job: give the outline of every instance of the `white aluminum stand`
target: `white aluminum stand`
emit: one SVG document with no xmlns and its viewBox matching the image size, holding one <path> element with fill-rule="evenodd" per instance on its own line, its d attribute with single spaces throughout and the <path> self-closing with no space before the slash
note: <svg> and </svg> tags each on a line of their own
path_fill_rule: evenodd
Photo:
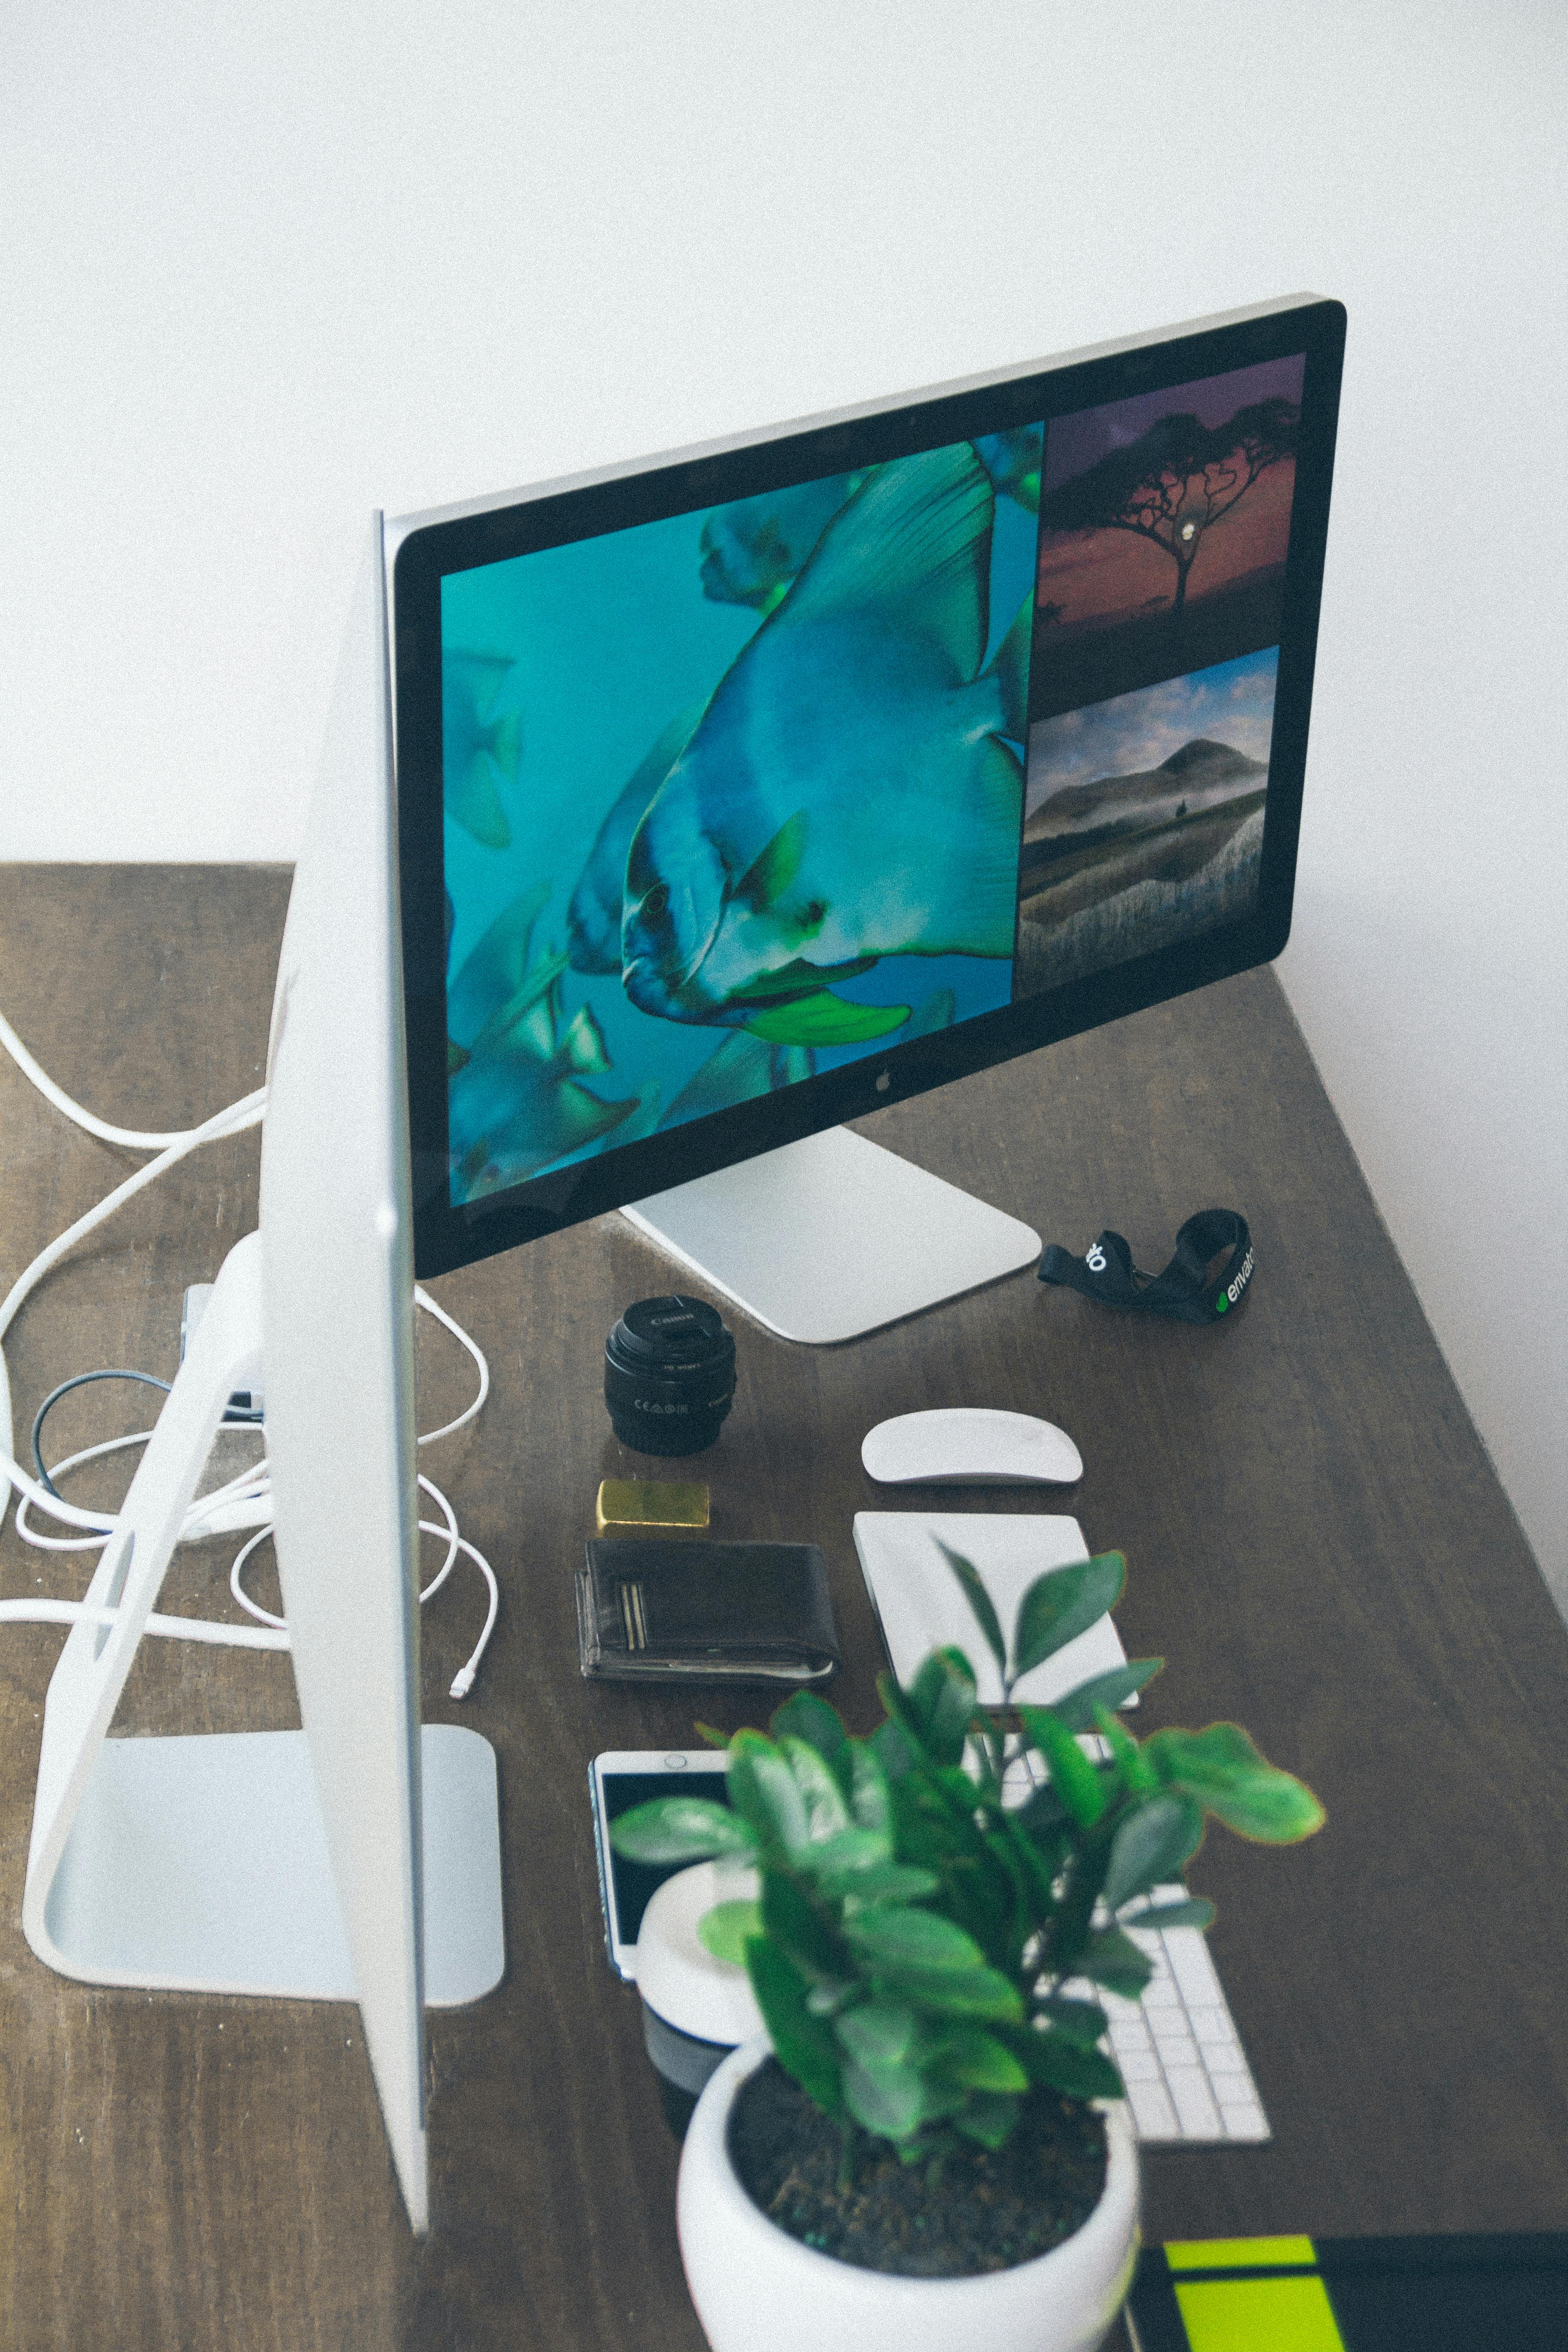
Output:
<svg viewBox="0 0 1568 2352">
<path fill-rule="evenodd" d="M 622 1212 L 634 1225 L 762 1324 L 784 1338 L 819 1346 L 847 1340 L 1017 1271 L 1038 1258 L 1042 1244 L 1032 1229 L 848 1130 L 836 1128 L 645 1200 Z"/>
<path fill-rule="evenodd" d="M 358 1991 L 334 1886 L 316 1784 L 303 1732 L 110 1739 L 105 1736 L 230 1391 L 261 1385 L 260 1238 L 251 1234 L 229 1254 L 85 1598 L 90 1610 L 71 1630 L 49 1685 L 22 1917 L 28 1945 L 58 1972 L 89 1982 L 304 1998 L 354 1999 Z M 504 1963 L 495 1764 L 489 1744 L 469 1730 L 427 1726 L 421 1737 L 426 1996 L 432 2005 L 453 2005 L 478 1999 L 499 1982 Z"/>
</svg>

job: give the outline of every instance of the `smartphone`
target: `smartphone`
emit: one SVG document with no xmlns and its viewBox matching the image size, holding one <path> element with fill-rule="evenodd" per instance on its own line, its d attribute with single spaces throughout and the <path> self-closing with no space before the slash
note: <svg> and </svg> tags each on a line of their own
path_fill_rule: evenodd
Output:
<svg viewBox="0 0 1568 2352">
<path fill-rule="evenodd" d="M 612 1822 L 638 1804 L 681 1790 L 721 1804 L 729 1802 L 723 1751 L 707 1748 L 692 1751 L 605 1751 L 594 1759 L 589 1770 L 590 1793 L 607 1954 L 612 1967 L 626 1982 L 637 1981 L 637 1940 L 644 1910 L 658 1885 L 685 1867 L 685 1864 L 648 1864 L 631 1861 L 612 1850 L 609 1834 Z"/>
</svg>

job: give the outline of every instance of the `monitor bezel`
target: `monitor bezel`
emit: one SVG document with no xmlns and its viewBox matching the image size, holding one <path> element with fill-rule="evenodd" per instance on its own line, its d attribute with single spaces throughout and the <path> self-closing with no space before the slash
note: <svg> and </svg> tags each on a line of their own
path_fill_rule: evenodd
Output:
<svg viewBox="0 0 1568 2352">
<path fill-rule="evenodd" d="M 976 380 L 802 423 L 391 525 L 400 856 L 416 1272 L 424 1279 L 516 1246 L 1272 960 L 1289 938 L 1346 320 L 1341 303 L 1307 295 Z M 452 1204 L 447 1145 L 445 868 L 441 736 L 440 582 L 458 572 L 1094 406 L 1299 352 L 1305 355 L 1301 429 L 1288 551 L 1258 899 L 1247 916 L 1226 927 L 876 1054 L 652 1136 L 607 1149 L 470 1204 Z"/>
</svg>

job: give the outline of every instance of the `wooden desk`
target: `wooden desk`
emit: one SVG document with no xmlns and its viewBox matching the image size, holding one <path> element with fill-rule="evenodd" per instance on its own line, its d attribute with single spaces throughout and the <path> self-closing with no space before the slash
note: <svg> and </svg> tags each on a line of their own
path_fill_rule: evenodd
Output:
<svg viewBox="0 0 1568 2352">
<path fill-rule="evenodd" d="M 1212 1837 L 1192 1875 L 1221 1906 L 1212 1946 L 1277 2135 L 1264 2150 L 1154 2152 L 1144 2165 L 1150 2235 L 1562 2228 L 1568 2215 L 1568 1643 L 1270 974 L 1257 973 L 879 1115 L 866 1131 L 1071 1244 L 1114 1223 L 1156 1264 L 1185 1214 L 1220 1202 L 1249 1216 L 1260 1268 L 1244 1316 L 1218 1330 L 1132 1323 L 1023 1276 L 844 1349 L 812 1353 L 742 1327 L 738 1402 L 707 1475 L 720 1535 L 816 1538 L 828 1554 L 848 1660 L 836 1696 L 855 1728 L 872 1725 L 878 1646 L 850 1538 L 854 1509 L 888 1503 L 859 1470 L 860 1435 L 886 1414 L 955 1401 L 1037 1409 L 1076 1434 L 1089 1468 L 1071 1505 L 1093 1545 L 1128 1552 L 1127 1648 L 1169 1658 L 1141 1727 L 1236 1717 L 1323 1795 L 1331 1824 L 1309 1847 L 1279 1853 Z M 601 1475 L 634 1470 L 607 1431 L 599 1351 L 618 1309 L 668 1280 L 666 1264 L 614 1216 L 437 1285 L 489 1353 L 495 1389 L 479 1427 L 428 1465 L 501 1577 L 502 1618 L 474 1696 L 457 1707 L 445 1691 L 478 1632 L 483 1595 L 460 1568 L 425 1621 L 425 1714 L 483 1730 L 500 1757 L 510 1969 L 489 2000 L 429 2021 L 433 2235 L 420 2247 L 406 2233 L 353 2009 L 88 1990 L 44 1970 L 18 1927 L 41 1709 L 61 1633 L 40 1626 L 0 1634 L 0 2342 L 20 2347 L 464 2352 L 701 2352 L 674 2243 L 674 2168 L 629 1993 L 605 1965 L 584 1774 L 596 1749 L 687 1744 L 689 1701 L 586 1690 L 577 1673 L 571 1586 Z M 187 1124 L 258 1083 L 289 877 L 278 869 L 0 869 L 0 1004 L 61 1085 L 108 1118 L 161 1128 Z M 207 1277 L 256 1215 L 254 1137 L 203 1152 L 146 1194 L 56 1276 L 26 1311 L 10 1349 L 21 1444 L 40 1395 L 68 1372 L 113 1363 L 173 1373 L 183 1286 Z M 66 1125 L 0 1056 L 0 1270 L 5 1281 L 133 1163 Z M 280 1727 L 297 1719 L 286 1660 L 146 1643 L 121 1711 L 124 1731 Z M 0 1591 L 79 1591 L 86 1556 L 26 1551 L 8 1527 L 0 1546 Z M 50 1428 L 53 1452 L 146 1420 L 132 1391 L 70 1398 Z M 444 1419 L 468 1393 L 466 1359 L 428 1325 L 420 1333 L 423 1425 Z M 181 1553 L 163 1606 L 226 1611 L 227 1548 Z M 729 1725 L 761 1712 L 710 1695 L 701 1711 Z M 973 1507 L 1028 1510 L 1028 1497 L 989 1495 Z"/>
</svg>

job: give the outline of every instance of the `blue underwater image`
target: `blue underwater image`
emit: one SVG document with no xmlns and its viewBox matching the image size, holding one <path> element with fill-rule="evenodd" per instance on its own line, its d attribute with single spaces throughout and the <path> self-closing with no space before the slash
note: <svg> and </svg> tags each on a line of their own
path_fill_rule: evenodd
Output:
<svg viewBox="0 0 1568 2352">
<path fill-rule="evenodd" d="M 1010 1002 L 1042 432 L 1036 427 L 449 574 L 441 583 L 451 1194 L 460 1205 L 590 1153 L 674 1126 Z"/>
</svg>

